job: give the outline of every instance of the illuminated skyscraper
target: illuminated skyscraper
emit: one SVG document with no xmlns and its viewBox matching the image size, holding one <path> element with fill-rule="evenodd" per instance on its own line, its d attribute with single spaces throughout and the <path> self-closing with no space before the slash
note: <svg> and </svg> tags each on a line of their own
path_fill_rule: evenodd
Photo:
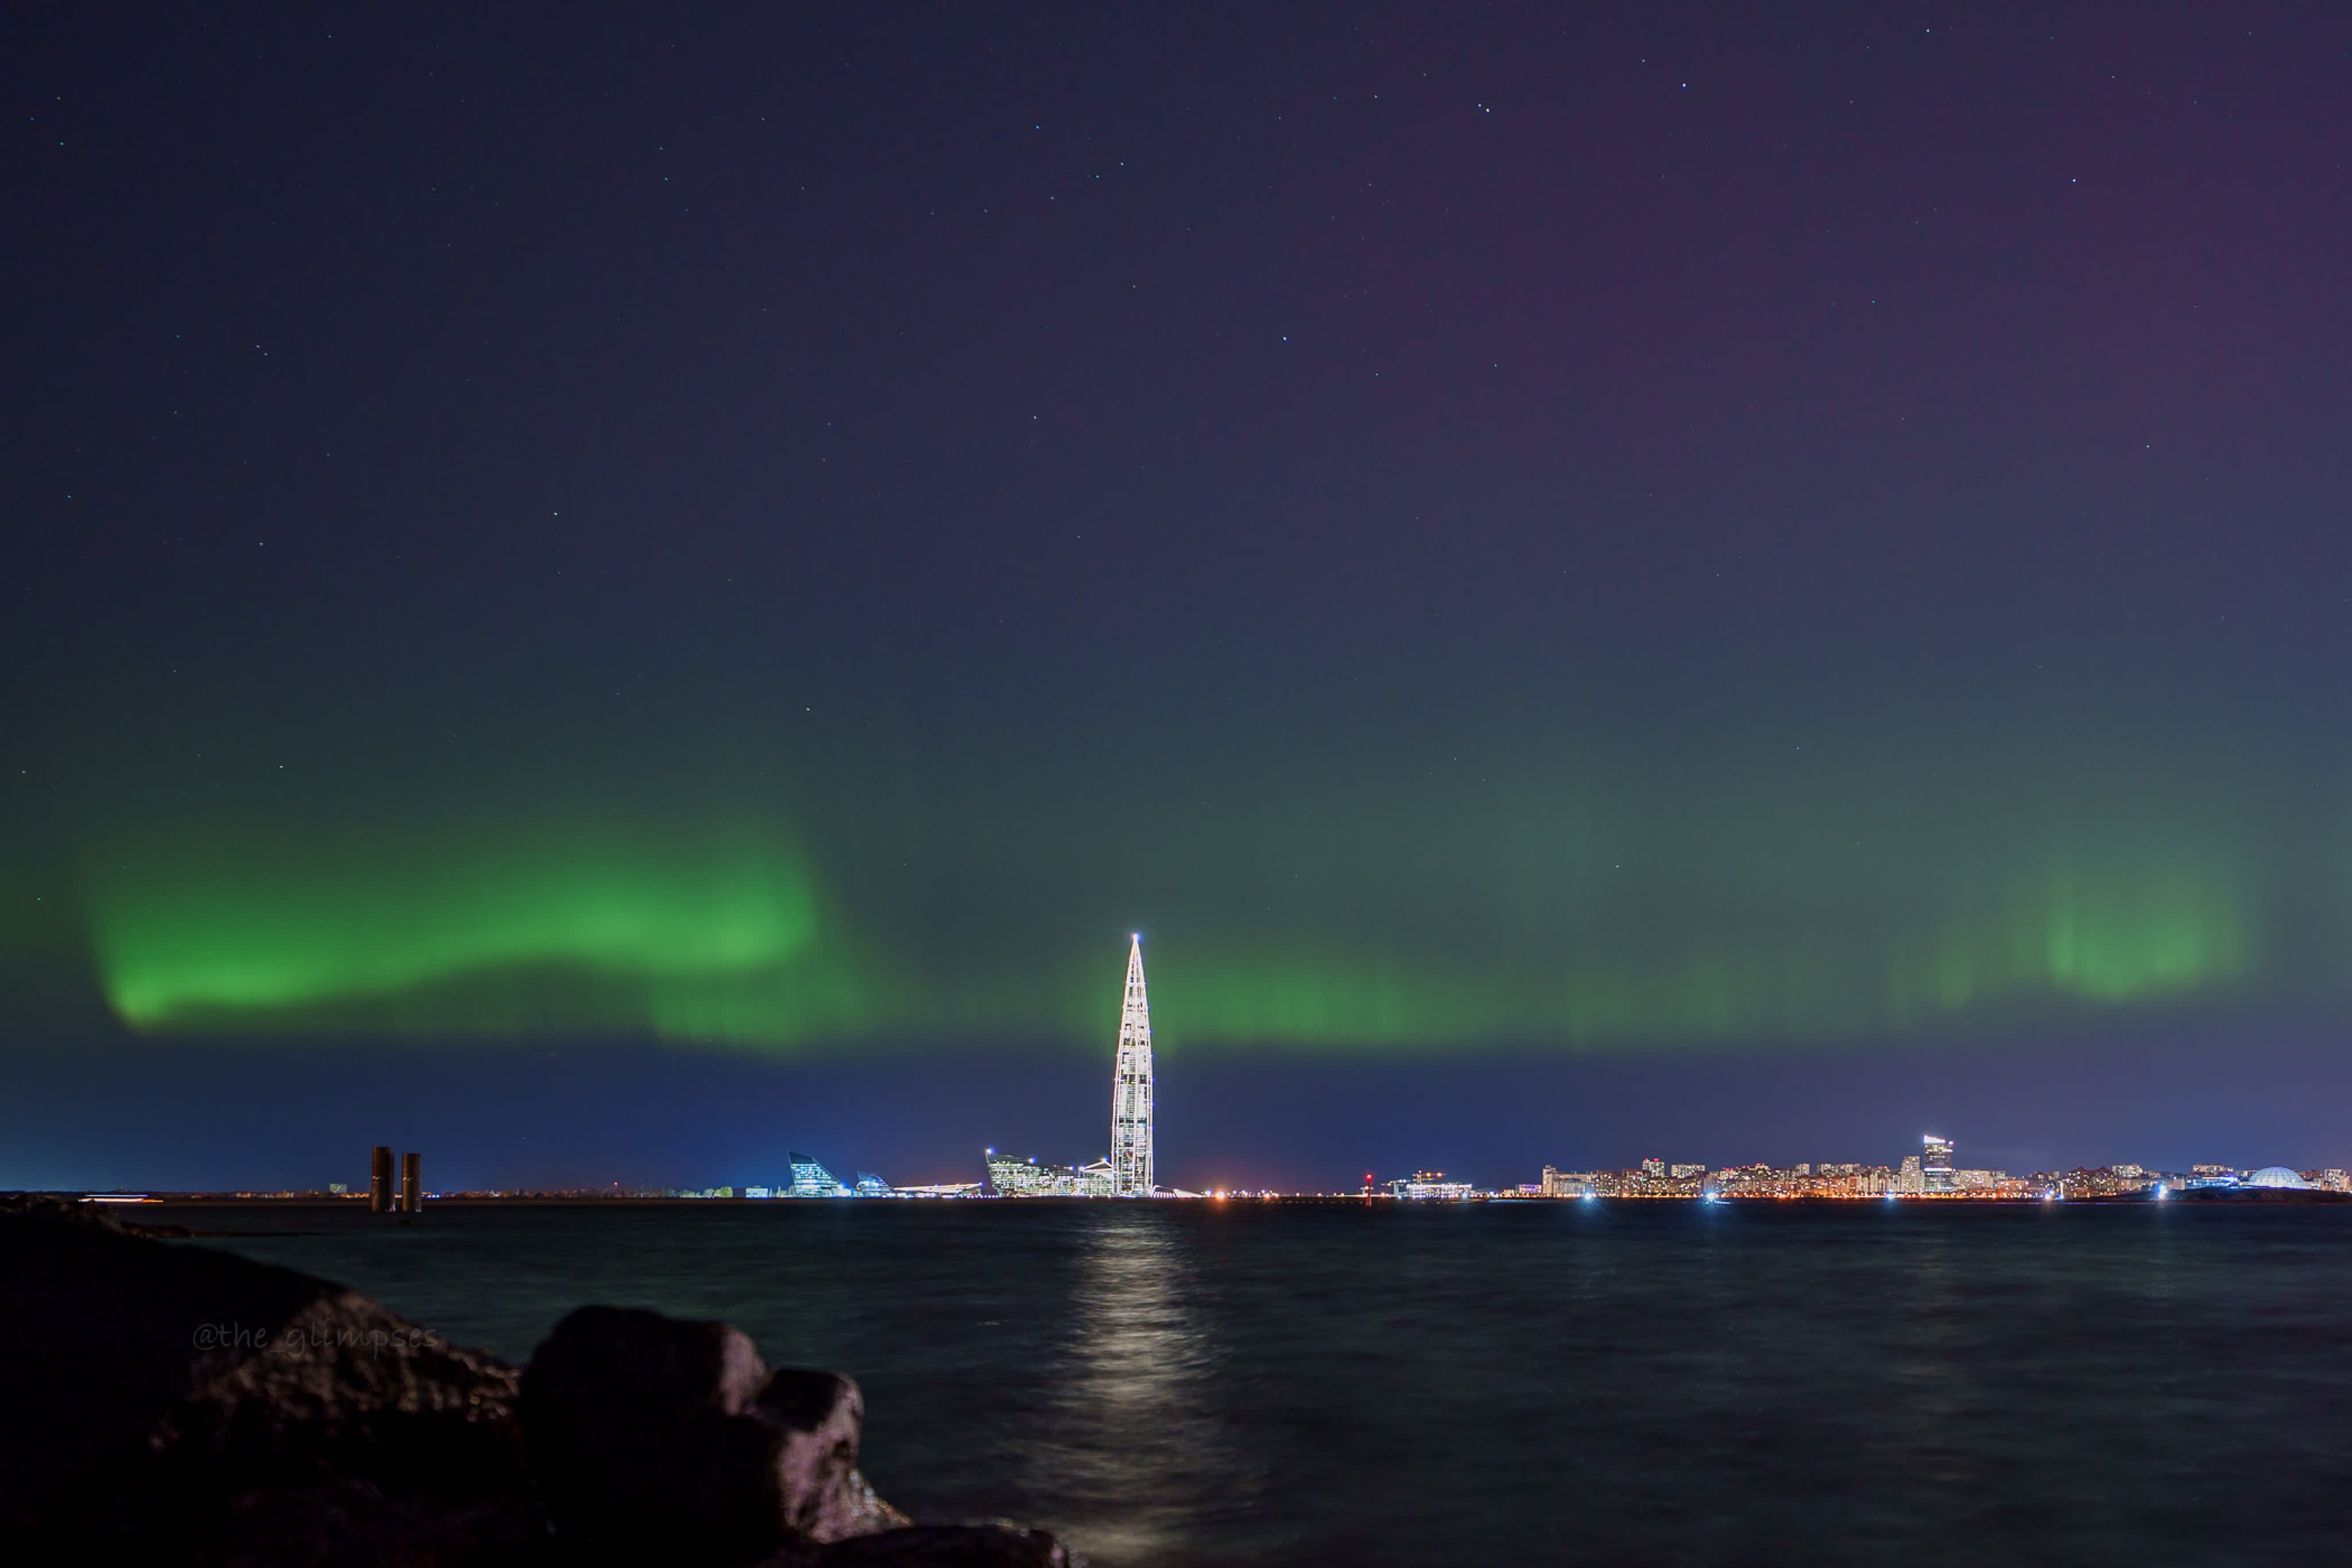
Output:
<svg viewBox="0 0 2352 1568">
<path fill-rule="evenodd" d="M 1115 1067 L 1110 1190 L 1115 1197 L 1150 1197 L 1154 1190 L 1153 1118 L 1153 1061 L 1147 998 L 1139 934 L 1133 938 L 1128 967 Z"/>
<path fill-rule="evenodd" d="M 1956 1191 L 1958 1186 L 1954 1169 L 1954 1145 L 1952 1140 L 1930 1134 L 1923 1138 L 1922 1171 L 1924 1190 L 1929 1193 Z"/>
</svg>

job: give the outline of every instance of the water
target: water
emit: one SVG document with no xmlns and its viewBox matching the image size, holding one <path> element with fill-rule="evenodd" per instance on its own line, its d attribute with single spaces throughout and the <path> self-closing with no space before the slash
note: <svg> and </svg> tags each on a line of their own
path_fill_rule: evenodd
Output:
<svg viewBox="0 0 2352 1568">
<path fill-rule="evenodd" d="M 883 1494 L 921 1517 L 1013 1516 L 1055 1529 L 1099 1564 L 1955 1563 L 2188 1563 L 2336 1561 L 2352 1542 L 2352 1209 L 1966 1205 L 1593 1203 L 1403 1206 L 801 1202 L 663 1207 L 439 1208 L 405 1230 L 339 1209 L 207 1210 L 195 1222 L 249 1232 L 210 1243 L 346 1281 L 453 1338 L 519 1361 L 570 1306 L 599 1300 L 738 1322 L 771 1360 L 851 1372 L 867 1391 L 866 1469 Z"/>
</svg>

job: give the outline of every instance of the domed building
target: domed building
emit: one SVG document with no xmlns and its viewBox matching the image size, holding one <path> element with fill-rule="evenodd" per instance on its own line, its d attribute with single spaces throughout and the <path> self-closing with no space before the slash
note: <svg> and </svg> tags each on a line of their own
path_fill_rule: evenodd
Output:
<svg viewBox="0 0 2352 1568">
<path fill-rule="evenodd" d="M 2278 1189 L 2307 1189 L 2308 1186 L 2294 1170 L 2285 1167 L 2273 1166 L 2254 1171 L 2243 1178 L 2243 1185 L 2248 1186 Z"/>
</svg>

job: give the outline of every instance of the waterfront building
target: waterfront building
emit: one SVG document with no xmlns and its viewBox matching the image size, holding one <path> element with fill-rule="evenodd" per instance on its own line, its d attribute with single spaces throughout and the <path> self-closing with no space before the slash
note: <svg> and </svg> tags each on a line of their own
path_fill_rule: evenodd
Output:
<svg viewBox="0 0 2352 1568">
<path fill-rule="evenodd" d="M 1674 1181 L 1681 1181 L 1695 1177 L 1703 1177 L 1706 1173 L 1707 1167 L 1703 1164 L 1676 1163 L 1668 1166 L 1668 1175 Z"/>
<path fill-rule="evenodd" d="M 1923 1193 L 1925 1189 L 1921 1157 L 1917 1155 L 1907 1155 L 1903 1159 L 1897 1177 L 1896 1189 L 1901 1194 L 1914 1196 Z"/>
<path fill-rule="evenodd" d="M 2152 1185 L 2153 1177 L 2137 1164 L 2122 1164 L 2096 1169 L 2078 1168 L 2056 1177 L 2055 1184 L 2063 1197 L 2090 1198 L 2113 1197 L 2143 1189 Z"/>
<path fill-rule="evenodd" d="M 2275 1189 L 2306 1189 L 2309 1185 L 2294 1170 L 2281 1166 L 2262 1167 L 2245 1176 L 2242 1185 L 2253 1187 Z"/>
<path fill-rule="evenodd" d="M 997 1196 L 1012 1197 L 1106 1197 L 1114 1196 L 1112 1165 L 1107 1158 L 1078 1166 L 1039 1163 L 1033 1157 L 1026 1159 L 986 1151 L 987 1185 Z"/>
<path fill-rule="evenodd" d="M 1641 1163 L 1641 1176 L 1653 1179 L 1664 1179 L 1667 1174 L 1665 1161 L 1655 1158 L 1644 1158 Z"/>
<path fill-rule="evenodd" d="M 990 1150 L 985 1156 L 988 1186 L 999 1197 L 1052 1196 L 1056 1188 L 1055 1175 L 1063 1167 L 1038 1165 L 1034 1156 L 1025 1160 L 1018 1156 L 998 1155 Z"/>
<path fill-rule="evenodd" d="M 1851 1183 L 1851 1194 L 1855 1197 L 1882 1197 L 1898 1190 L 1899 1176 L 1885 1166 L 1849 1166 L 1850 1175 L 1839 1179 Z"/>
<path fill-rule="evenodd" d="M 1951 1140 L 1928 1134 L 1923 1139 L 1922 1173 L 1922 1190 L 1927 1193 L 1947 1193 L 1956 1190 L 1958 1186 L 1954 1166 L 1955 1145 Z"/>
<path fill-rule="evenodd" d="M 748 1199 L 770 1199 L 775 1196 L 773 1190 L 770 1186 L 752 1186 L 743 1188 L 743 1197 Z"/>
<path fill-rule="evenodd" d="M 1391 1180 L 1386 1184 L 1392 1197 L 1412 1200 L 1465 1200 L 1475 1195 L 1476 1188 L 1469 1182 L 1446 1180 L 1442 1171 L 1417 1171 L 1412 1177 Z"/>
<path fill-rule="evenodd" d="M 850 1191 L 820 1163 L 811 1156 L 796 1152 L 787 1152 L 793 1176 L 790 1192 L 794 1197 L 825 1197 L 847 1196 Z"/>
<path fill-rule="evenodd" d="M 1115 1064 L 1112 1133 L 1109 1160 L 1111 1194 L 1119 1197 L 1150 1197 L 1155 1187 L 1153 1134 L 1153 1054 L 1139 932 L 1131 940 Z"/>
<path fill-rule="evenodd" d="M 1602 1172 L 1563 1172 L 1549 1165 L 1543 1167 L 1539 1190 L 1543 1196 L 1554 1197 L 1580 1197 L 1597 1193 L 1601 1184 Z"/>
<path fill-rule="evenodd" d="M 860 1197 L 893 1197 L 893 1190 L 887 1182 L 873 1172 L 860 1171 L 856 1174 L 855 1195 Z"/>
</svg>

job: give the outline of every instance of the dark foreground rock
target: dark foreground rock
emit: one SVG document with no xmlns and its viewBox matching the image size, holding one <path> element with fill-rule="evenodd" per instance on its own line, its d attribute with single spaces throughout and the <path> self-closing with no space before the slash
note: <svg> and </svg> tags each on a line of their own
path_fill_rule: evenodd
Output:
<svg viewBox="0 0 2352 1568">
<path fill-rule="evenodd" d="M 856 1468 L 864 1405 L 856 1383 L 833 1374 L 767 1368 L 748 1336 L 725 1323 L 683 1322 L 644 1311 L 587 1306 L 569 1314 L 536 1353 L 521 1385 L 522 1430 L 557 1536 L 616 1558 L 659 1551 L 677 1560 L 743 1563 L 793 1542 L 828 1543 L 908 1522 L 880 1501 Z"/>
<path fill-rule="evenodd" d="M 62 1209 L 20 1207 L 0 1218 L 0 1537 L 89 1542 L 171 1540 L 199 1559 L 226 1554 L 247 1523 L 285 1511 L 278 1500 L 334 1495 L 352 1511 L 354 1485 L 409 1518 L 413 1535 L 425 1515 L 463 1514 L 468 1537 L 497 1534 L 490 1515 L 528 1516 L 530 1479 L 514 1411 L 519 1373 L 495 1359 L 450 1345 L 354 1292 L 309 1276 L 200 1248 L 167 1245 Z"/>
<path fill-rule="evenodd" d="M 1005 1525 L 913 1525 L 876 1496 L 856 1468 L 864 1407 L 855 1382 L 831 1374 L 768 1368 L 740 1330 L 609 1308 L 583 1308 L 558 1327 L 526 1372 L 454 1344 L 350 1290 L 291 1270 L 135 1234 L 87 1207 L 0 1196 L 0 1562 L 117 1561 L 247 1568 L 545 1568 L 616 1561 L 687 1568 L 1062 1568 L 1069 1560 L 1050 1535 Z"/>
</svg>

